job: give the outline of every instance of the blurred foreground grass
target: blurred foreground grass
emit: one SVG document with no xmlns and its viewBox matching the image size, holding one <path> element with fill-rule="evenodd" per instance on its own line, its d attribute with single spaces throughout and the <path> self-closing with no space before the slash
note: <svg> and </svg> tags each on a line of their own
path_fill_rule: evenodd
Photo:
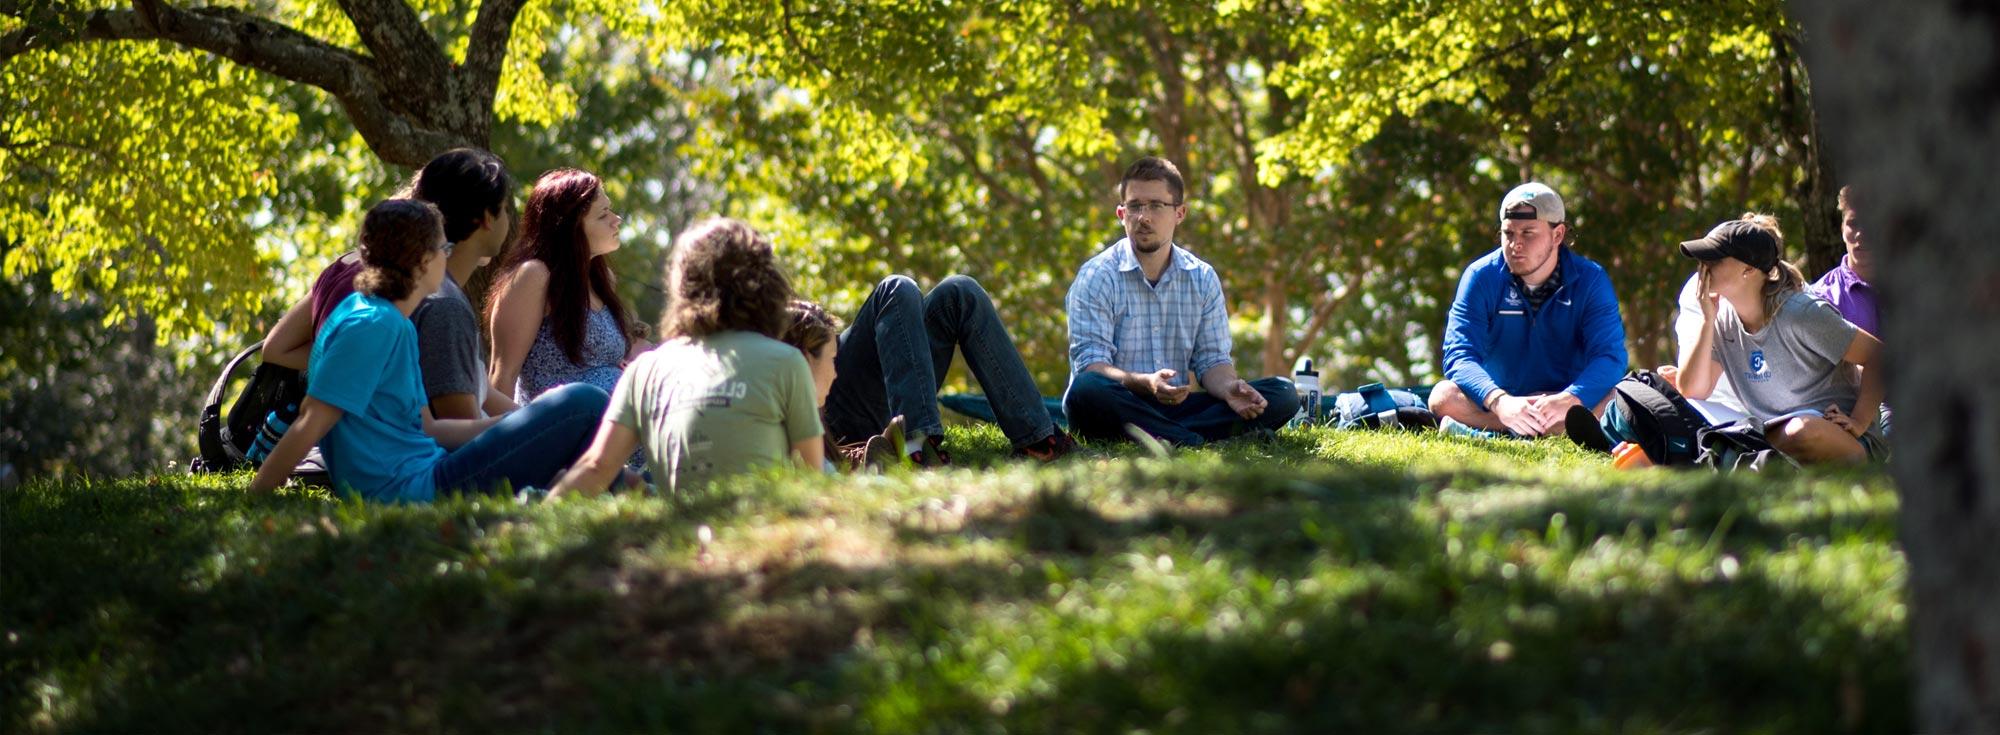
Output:
<svg viewBox="0 0 2000 735">
<path fill-rule="evenodd" d="M 1005 440 L 992 428 L 952 429 L 959 470 L 834 478 L 775 472 L 681 499 L 625 497 L 525 506 L 500 498 L 404 508 L 359 506 L 307 492 L 253 499 L 241 492 L 248 475 L 32 483 L 0 497 L 0 705 L 7 732 L 763 731 L 976 732 L 1635 731 L 1908 732 L 1903 556 L 1895 543 L 1895 494 L 1879 469 L 1733 477 L 1694 472 L 1622 472 L 1557 440 L 1530 444 L 1316 430 L 1154 459 L 1135 447 L 1104 448 L 1048 467 L 1004 460 Z"/>
</svg>

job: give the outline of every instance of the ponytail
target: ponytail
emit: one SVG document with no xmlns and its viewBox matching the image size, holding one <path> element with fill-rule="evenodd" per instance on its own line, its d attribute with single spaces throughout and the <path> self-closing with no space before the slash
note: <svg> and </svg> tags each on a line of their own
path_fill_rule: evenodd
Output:
<svg viewBox="0 0 2000 735">
<path fill-rule="evenodd" d="M 1803 274 L 1798 268 L 1788 261 L 1780 260 L 1767 274 L 1762 291 L 1762 298 L 1766 319 L 1775 319 L 1777 313 L 1792 293 L 1799 291 L 1803 288 L 1805 281 Z"/>
</svg>

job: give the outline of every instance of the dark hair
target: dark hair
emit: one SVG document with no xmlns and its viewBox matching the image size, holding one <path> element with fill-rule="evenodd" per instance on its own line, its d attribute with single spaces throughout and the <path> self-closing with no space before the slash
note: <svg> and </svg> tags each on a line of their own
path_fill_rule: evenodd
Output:
<svg viewBox="0 0 2000 735">
<path fill-rule="evenodd" d="M 588 317 L 590 295 L 594 293 L 614 317 L 620 334 L 628 339 L 633 333 L 629 313 L 614 289 L 615 280 L 604 257 L 592 257 L 584 231 L 584 220 L 603 185 L 597 177 L 585 171 L 564 168 L 547 172 L 538 179 L 520 218 L 521 243 L 509 252 L 495 280 L 494 293 L 503 293 L 520 266 L 532 260 L 540 260 L 550 271 L 547 318 L 553 339 L 573 364 L 583 363 L 582 348 Z M 490 324 L 500 299 L 489 299 L 487 320 Z"/>
<path fill-rule="evenodd" d="M 793 300 L 787 310 L 787 324 L 781 340 L 798 349 L 810 360 L 827 344 L 835 340 L 840 328 L 838 319 L 818 303 L 802 300 Z"/>
<path fill-rule="evenodd" d="M 1173 163 L 1163 158 L 1150 156 L 1141 159 L 1128 168 L 1119 182 L 1118 195 L 1121 201 L 1125 196 L 1128 183 L 1134 181 L 1162 181 L 1167 184 L 1174 198 L 1173 204 L 1178 205 L 1182 203 L 1184 198 L 1184 181 L 1180 172 Z"/>
<path fill-rule="evenodd" d="M 458 148 L 443 153 L 430 160 L 416 175 L 409 187 L 409 197 L 435 204 L 443 216 L 445 236 L 452 243 L 462 242 L 477 230 L 485 217 L 497 215 L 511 205 L 514 183 L 500 158 L 487 151 L 470 148 Z"/>
<path fill-rule="evenodd" d="M 666 275 L 669 303 L 662 316 L 663 338 L 702 337 L 726 330 L 752 331 L 776 339 L 785 334 L 792 289 L 778 264 L 770 241 L 745 223 L 734 219 L 716 218 L 699 222 L 677 238 Z"/>
<path fill-rule="evenodd" d="M 431 203 L 407 199 L 391 199 L 379 203 L 369 210 L 364 219 L 359 237 L 359 250 L 365 265 L 354 281 L 355 291 L 392 301 L 399 301 L 409 296 L 416 286 L 418 272 L 432 251 L 442 247 L 443 216 Z"/>
</svg>

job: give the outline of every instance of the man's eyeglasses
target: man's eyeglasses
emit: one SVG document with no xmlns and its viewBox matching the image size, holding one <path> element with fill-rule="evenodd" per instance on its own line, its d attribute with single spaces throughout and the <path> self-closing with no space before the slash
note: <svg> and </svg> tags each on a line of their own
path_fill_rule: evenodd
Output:
<svg viewBox="0 0 2000 735">
<path fill-rule="evenodd" d="M 1120 205 L 1128 216 L 1139 216 L 1143 217 L 1162 216 L 1180 206 L 1176 203 L 1171 203 L 1155 201 L 1130 201 Z"/>
</svg>

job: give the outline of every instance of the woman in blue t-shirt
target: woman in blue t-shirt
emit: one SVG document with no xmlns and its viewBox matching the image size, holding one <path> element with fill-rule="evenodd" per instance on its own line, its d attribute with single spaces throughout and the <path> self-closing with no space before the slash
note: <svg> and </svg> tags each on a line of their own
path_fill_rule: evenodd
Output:
<svg viewBox="0 0 2000 735">
<path fill-rule="evenodd" d="M 430 203 L 400 199 L 381 202 L 368 212 L 361 228 L 359 251 L 366 266 L 355 281 L 355 292 L 332 311 L 315 338 L 308 369 L 308 389 L 298 417 L 262 465 L 250 489 L 265 492 L 279 487 L 311 446 L 320 444 L 336 491 L 382 502 L 429 502 L 442 492 L 486 492 L 529 486 L 547 487 L 555 475 L 581 452 L 609 400 L 604 390 L 584 384 L 566 385 L 503 417 L 471 420 L 434 420 L 427 407 L 418 360 L 417 336 L 409 315 L 442 281 L 449 252 L 439 211 Z"/>
</svg>

